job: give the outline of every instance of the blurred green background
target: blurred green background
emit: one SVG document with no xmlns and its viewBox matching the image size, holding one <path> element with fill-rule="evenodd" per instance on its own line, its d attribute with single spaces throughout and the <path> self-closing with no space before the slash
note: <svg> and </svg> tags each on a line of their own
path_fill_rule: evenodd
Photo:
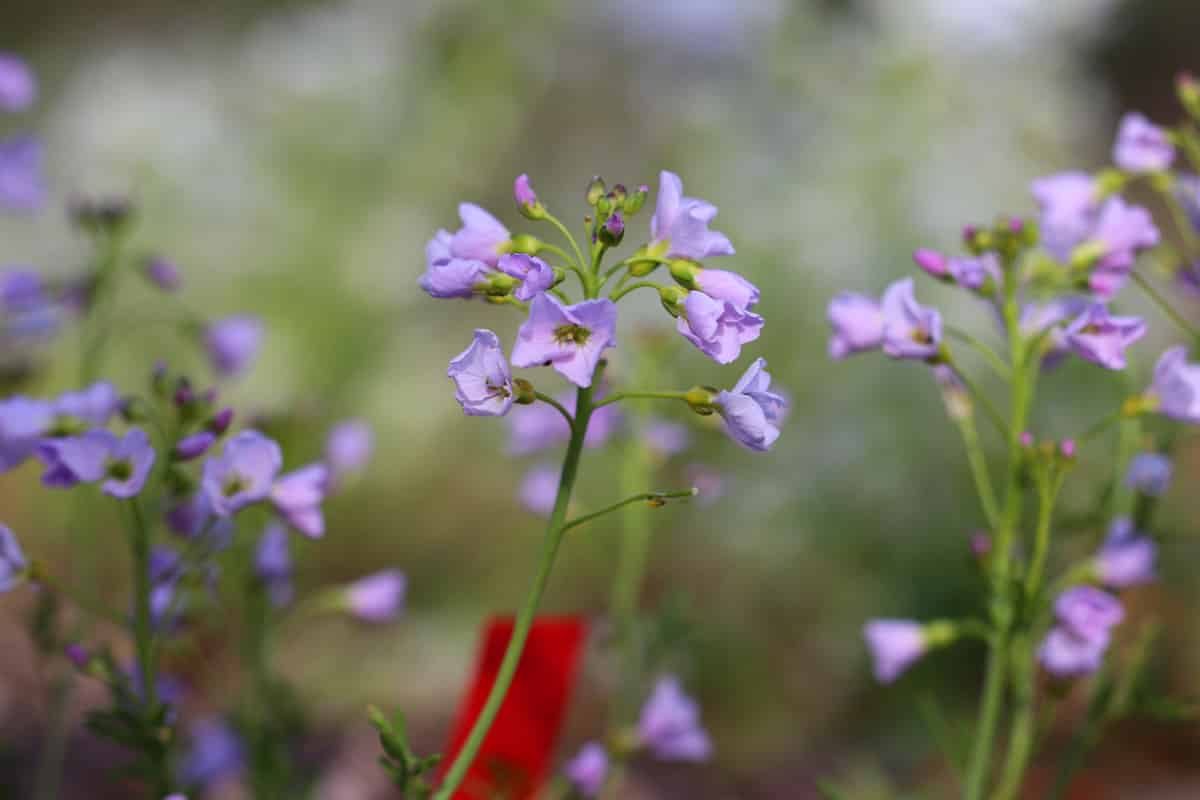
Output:
<svg viewBox="0 0 1200 800">
<path fill-rule="evenodd" d="M 325 798 L 386 797 L 362 709 L 369 702 L 407 710 L 426 749 L 439 746 L 466 681 L 482 617 L 517 606 L 531 574 L 541 526 L 514 498 L 529 461 L 506 455 L 504 422 L 462 417 L 443 371 L 476 326 L 493 327 L 509 341 L 520 320 L 508 309 L 430 299 L 417 289 L 425 242 L 438 227 L 455 228 L 457 201 L 478 201 L 516 230 L 532 229 L 512 209 L 511 179 L 528 171 L 541 198 L 566 221 L 580 218 L 587 178 L 656 185 L 660 168 L 680 173 L 687 191 L 719 205 L 718 225 L 739 248 L 729 264 L 763 287 L 764 335 L 746 353 L 765 356 L 794 405 L 774 451 L 749 455 L 713 432 L 659 476 L 666 489 L 678 485 L 684 463 L 710 464 L 725 476 L 728 491 L 717 503 L 657 511 L 646 609 L 678 595 L 695 632 L 678 666 L 701 700 L 719 752 L 711 766 L 638 770 L 637 797 L 813 797 L 816 777 L 836 778 L 852 797 L 897 797 L 922 781 L 938 786 L 944 770 L 917 708 L 934 695 L 964 727 L 972 717 L 981 655 L 967 645 L 929 659 L 892 690 L 872 683 L 859 629 L 867 616 L 950 616 L 974 611 L 981 602 L 967 539 L 981 522 L 959 443 L 926 370 L 867 356 L 834 365 L 825 358 L 824 304 L 840 288 L 874 292 L 908 271 L 914 246 L 954 249 L 961 225 L 1032 210 L 1026 186 L 1039 173 L 1104 164 L 1118 114 L 1128 106 L 1171 120 L 1173 73 L 1199 67 L 1200 13 L 1190 0 L 961 0 L 490 2 L 113 2 L 7 0 L 0 46 L 28 57 L 42 79 L 43 96 L 27 125 L 44 135 L 56 208 L 32 220 L 0 218 L 0 260 L 69 275 L 85 264 L 88 250 L 61 210 L 73 193 L 132 193 L 140 210 L 134 249 L 164 253 L 184 269 L 187 304 L 208 314 L 257 313 L 269 323 L 265 349 L 253 373 L 223 391 L 233 403 L 270 419 L 294 465 L 318 456 L 327 427 L 348 415 L 366 418 L 378 434 L 376 456 L 362 480 L 329 503 L 327 538 L 300 546 L 300 591 L 395 565 L 410 575 L 409 612 L 398 625 L 369 630 L 332 620 L 306 626 L 284 641 L 278 663 L 312 705 Z M 1194 576 L 1197 450 L 1185 446 L 1162 515 L 1164 584 L 1134 595 L 1136 611 L 1165 619 L 1158 677 L 1176 693 L 1195 692 L 1200 656 Z M 1102 764 L 1106 797 L 1200 797 L 1200 738 L 1193 726 L 1121 725 Z M 12 778 L 38 749 L 44 723 L 43 676 L 23 630 L 24 601 L 5 598 L 0 716 Z M 544 606 L 548 612 L 603 614 L 620 521 L 592 525 L 564 549 Z M 0 476 L 0 509 L 34 555 L 65 571 L 84 568 L 65 546 L 61 497 L 38 490 L 36 467 Z M 1117 381 L 1077 363 L 1047 379 L 1036 430 L 1046 437 L 1076 434 L 1122 397 Z M 139 390 L 155 357 L 183 359 L 181 344 L 136 319 L 157 300 L 132 277 L 122 301 L 130 316 L 107 372 L 125 390 Z M 235 658 L 216 637 L 185 667 L 205 706 L 219 707 L 235 678 Z M 1087 448 L 1066 493 L 1068 512 L 1088 512 L 1114 468 L 1107 443 Z M 605 668 L 586 668 L 563 754 L 602 728 Z M 616 499 L 620 443 L 585 456 L 581 508 Z M 676 384 L 731 384 L 746 362 L 723 369 L 682 347 L 669 358 Z M 980 305 L 925 282 L 917 290 L 963 326 L 987 333 L 993 322 Z M 74 797 L 91 797 L 104 760 L 79 733 L 68 757 Z M 623 328 L 670 329 L 650 297 L 623 302 Z M 1142 376 L 1173 333 L 1163 322 L 1136 348 L 1135 369 Z M 42 386 L 46 392 L 70 386 L 74 360 L 67 341 Z M 125 566 L 116 544 L 99 566 L 117 608 Z M 650 214 L 643 211 L 626 236 L 637 243 Z M 1081 709 L 1066 701 L 1063 731 Z"/>
</svg>

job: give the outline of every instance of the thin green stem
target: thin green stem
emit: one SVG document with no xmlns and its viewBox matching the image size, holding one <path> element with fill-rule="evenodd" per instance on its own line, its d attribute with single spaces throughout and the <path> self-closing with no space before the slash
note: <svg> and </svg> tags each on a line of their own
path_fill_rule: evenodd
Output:
<svg viewBox="0 0 1200 800">
<path fill-rule="evenodd" d="M 547 211 L 545 219 L 555 226 L 567 241 L 575 255 L 577 264 L 581 273 L 586 270 L 586 266 L 589 262 L 584 256 L 575 238 L 561 221 Z"/>
<path fill-rule="evenodd" d="M 961 749 L 961 741 L 944 712 L 935 694 L 931 691 L 924 691 L 918 699 L 918 708 L 934 741 L 942 752 L 950 771 L 951 776 L 955 782 L 961 784 L 964 761 L 964 754 Z"/>
<path fill-rule="evenodd" d="M 965 343 L 981 355 L 997 375 L 1005 380 L 1011 379 L 1011 369 L 993 349 L 981 340 L 967 332 L 954 326 L 947 325 L 944 329 L 947 334 Z"/>
<path fill-rule="evenodd" d="M 539 249 L 549 251 L 557 255 L 569 264 L 572 264 L 572 257 L 563 249 L 550 243 L 542 242 L 540 245 Z"/>
<path fill-rule="evenodd" d="M 698 492 L 694 487 L 690 489 L 666 492 L 642 492 L 626 498 L 600 510 L 582 516 L 567 522 L 561 527 L 563 532 L 582 525 L 632 504 L 641 501 L 645 501 L 652 507 L 658 507 L 664 504 L 667 499 L 678 499 L 695 497 Z"/>
<path fill-rule="evenodd" d="M 1160 192 L 1168 208 L 1173 224 L 1183 241 L 1186 252 L 1186 258 L 1189 263 L 1194 259 L 1200 256 L 1200 240 L 1197 236 L 1192 224 L 1174 192 L 1168 188 Z"/>
<path fill-rule="evenodd" d="M 1075 437 L 1076 442 L 1080 444 L 1090 441 L 1105 432 L 1113 425 L 1121 421 L 1125 415 L 1121 409 L 1099 420 L 1082 433 Z"/>
<path fill-rule="evenodd" d="M 973 417 L 969 415 L 955 420 L 962 436 L 969 464 L 986 520 L 993 532 L 998 530 L 1001 524 L 1001 519 L 998 503 Z"/>
<path fill-rule="evenodd" d="M 556 399 L 541 392 L 535 391 L 534 396 L 539 400 L 555 408 L 562 416 L 566 421 L 569 427 L 573 428 L 575 424 L 575 419 L 569 411 L 560 403 Z"/>
<path fill-rule="evenodd" d="M 1030 565 L 1025 578 L 1025 594 L 1027 605 L 1032 603 L 1038 595 L 1045 572 L 1045 567 L 1048 554 L 1054 506 L 1063 481 L 1061 474 L 1052 477 L 1046 476 L 1039 478 L 1038 495 L 1039 502 L 1034 545 Z"/>
<path fill-rule="evenodd" d="M 442 784 L 434 795 L 434 800 L 449 800 L 465 778 L 502 705 L 514 677 L 564 533 L 563 524 L 575 481 L 583 449 L 583 443 L 592 411 L 592 387 L 577 389 L 576 420 L 564 459 L 556 499 L 546 530 L 538 566 L 526 599 L 516 618 L 512 635 L 487 699 L 464 744 L 451 765 Z"/>
<path fill-rule="evenodd" d="M 955 373 L 967 388 L 973 400 L 978 403 L 999 434 L 1006 439 L 1010 437 L 1010 430 L 1003 417 L 988 397 L 968 375 L 951 360 L 950 364 L 954 369 Z"/>
<path fill-rule="evenodd" d="M 1195 342 L 1200 342 L 1200 331 L 1196 330 L 1145 277 L 1135 270 L 1131 270 L 1130 274 L 1133 280 L 1142 290 L 1160 309 L 1177 326 Z"/>
<path fill-rule="evenodd" d="M 649 281 L 639 281 L 617 289 L 610 293 L 609 298 L 614 302 L 618 301 L 625 296 L 635 290 L 642 288 L 650 288 L 657 291 L 662 288 L 659 284 Z"/>
<path fill-rule="evenodd" d="M 627 399 L 654 399 L 687 400 L 687 392 L 667 391 L 658 392 L 650 391 L 634 391 L 630 392 L 616 392 L 605 397 L 593 404 L 597 408 Z"/>
<path fill-rule="evenodd" d="M 1025 631 L 1013 637 L 1011 648 L 1014 675 L 1013 680 L 1015 707 L 1005 763 L 1003 768 L 999 787 L 993 796 L 994 800 L 1010 800 L 1018 796 L 1032 753 L 1037 731 L 1037 720 L 1035 700 L 1034 665 L 1029 632 Z"/>
</svg>

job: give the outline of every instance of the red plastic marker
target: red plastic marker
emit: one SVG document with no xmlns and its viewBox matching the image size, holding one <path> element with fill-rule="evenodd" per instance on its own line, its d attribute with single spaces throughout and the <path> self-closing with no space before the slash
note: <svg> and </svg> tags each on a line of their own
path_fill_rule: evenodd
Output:
<svg viewBox="0 0 1200 800">
<path fill-rule="evenodd" d="M 578 662 L 587 631 L 587 622 L 579 617 L 543 617 L 534 622 L 510 690 L 464 782 L 454 796 L 455 800 L 492 800 L 498 796 L 508 800 L 527 800 L 534 797 L 546 778 L 577 673 Z M 488 620 L 473 680 L 455 723 L 440 769 L 442 775 L 464 744 L 494 682 L 515 624 L 512 616 Z"/>
</svg>

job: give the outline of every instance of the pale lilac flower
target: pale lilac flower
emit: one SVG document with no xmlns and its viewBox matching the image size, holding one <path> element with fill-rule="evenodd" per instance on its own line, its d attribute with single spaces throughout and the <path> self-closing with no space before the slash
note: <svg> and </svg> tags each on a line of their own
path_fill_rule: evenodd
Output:
<svg viewBox="0 0 1200 800">
<path fill-rule="evenodd" d="M 1112 627 L 1120 623 L 1124 618 L 1124 610 L 1118 599 L 1108 592 L 1089 586 L 1079 586 L 1064 591 L 1056 600 L 1054 610 L 1059 623 L 1077 636 L 1089 639 L 1107 635 Z"/>
<path fill-rule="evenodd" d="M 101 484 L 101 490 L 108 495 L 121 499 L 128 499 L 138 494 L 142 489 L 156 458 L 156 454 L 146 433 L 140 429 L 134 428 L 128 431 L 123 438 L 114 442 L 111 448 L 106 465 L 106 479 Z"/>
<path fill-rule="evenodd" d="M 1143 494 L 1151 496 L 1160 496 L 1166 492 L 1170 484 L 1173 471 L 1172 463 L 1168 457 L 1162 453 L 1144 452 L 1136 455 L 1131 461 L 1125 479 L 1125 485 Z"/>
<path fill-rule="evenodd" d="M 364 420 L 350 419 L 337 423 L 330 431 L 326 439 L 324 454 L 325 462 L 329 467 L 335 481 L 347 474 L 362 470 L 370 459 L 373 449 L 373 435 L 370 427 Z"/>
<path fill-rule="evenodd" d="M 33 72 L 23 60 L 9 53 L 0 53 L 0 111 L 14 112 L 26 110 L 35 102 L 37 94 L 37 83 Z"/>
<path fill-rule="evenodd" d="M 235 376 L 245 371 L 257 357 L 262 344 L 264 329 L 262 322 L 256 317 L 239 315 L 212 322 L 208 326 L 205 333 L 204 341 L 212 367 L 219 374 L 225 376 Z"/>
<path fill-rule="evenodd" d="M 1040 230 L 1042 241 L 1049 252 L 1059 261 L 1068 261 L 1072 249 L 1086 238 L 1092 226 L 1095 212 L 1099 204 L 1097 184 L 1093 176 L 1079 172 L 1064 172 L 1040 178 L 1032 182 L 1031 191 L 1041 211 Z"/>
<path fill-rule="evenodd" d="M 1177 346 L 1165 351 L 1156 364 L 1152 385 L 1148 393 L 1156 399 L 1159 413 L 1181 422 L 1200 423 L 1200 364 L 1187 363 L 1187 347 Z"/>
<path fill-rule="evenodd" d="M 560 479 L 559 471 L 553 466 L 544 464 L 533 467 L 526 474 L 521 483 L 518 494 L 521 504 L 530 512 L 547 518 L 551 513 L 555 503 Z"/>
<path fill-rule="evenodd" d="M 739 274 L 727 270 L 699 268 L 695 271 L 694 280 L 697 290 L 718 301 L 730 303 L 742 310 L 748 310 L 759 302 L 760 292 L 756 286 Z"/>
<path fill-rule="evenodd" d="M 254 430 L 243 430 L 226 443 L 221 454 L 208 459 L 204 465 L 201 485 L 215 514 L 227 518 L 247 506 L 265 499 L 271 494 L 273 484 L 282 464 L 282 454 L 277 443 Z"/>
<path fill-rule="evenodd" d="M 1129 112 L 1124 115 L 1120 123 L 1112 155 L 1114 164 L 1119 168 L 1128 172 L 1139 173 L 1164 171 L 1169 168 L 1175 156 L 1175 148 L 1170 142 L 1165 130 L 1149 121 L 1145 116 L 1137 112 Z"/>
<path fill-rule="evenodd" d="M 512 407 L 515 393 L 510 369 L 496 334 L 488 329 L 476 329 L 471 344 L 461 353 L 449 362 L 447 376 L 452 379 L 456 387 L 455 396 L 465 414 L 472 416 L 504 416 Z"/>
<path fill-rule="evenodd" d="M 916 621 L 900 619 L 875 619 L 867 622 L 864 628 L 864 637 L 872 658 L 875 678 L 881 683 L 890 683 L 894 681 L 926 652 L 928 647 L 923 625 Z"/>
<path fill-rule="evenodd" d="M 46 486 L 66 488 L 79 484 L 101 481 L 101 491 L 119 499 L 128 499 L 138 494 L 143 487 L 156 456 L 145 432 L 134 427 L 121 438 L 106 430 L 92 430 L 77 436 L 41 440 L 36 452 L 47 468 L 41 479 Z"/>
<path fill-rule="evenodd" d="M 1064 342 L 1071 351 L 1081 358 L 1111 370 L 1120 370 L 1126 367 L 1125 349 L 1144 336 L 1147 328 L 1144 321 L 1136 317 L 1111 317 L 1105 305 L 1097 303 L 1092 305 L 1070 324 L 1064 330 Z"/>
<path fill-rule="evenodd" d="M 538 198 L 531 186 L 529 178 L 527 174 L 523 173 L 514 180 L 514 198 L 518 206 L 527 209 L 533 209 L 538 203 Z"/>
<path fill-rule="evenodd" d="M 229 428 L 234 417 L 234 410 L 230 407 L 225 407 L 215 413 L 209 420 L 207 424 L 208 429 L 218 436 L 223 435 Z"/>
<path fill-rule="evenodd" d="M 642 708 L 637 728 L 641 744 L 662 760 L 704 762 L 710 757 L 712 749 L 711 741 L 701 724 L 699 707 L 693 699 L 684 693 L 676 677 L 666 676 L 658 680 L 651 695 Z"/>
<path fill-rule="evenodd" d="M 883 328 L 883 350 L 890 357 L 900 359 L 930 359 L 938 354 L 942 338 L 942 317 L 936 309 L 919 305 L 915 298 L 912 278 L 904 278 L 892 284 L 884 293 L 881 304 L 884 323 Z"/>
<path fill-rule="evenodd" d="M 683 424 L 659 419 L 651 419 L 646 424 L 643 436 L 646 445 L 651 451 L 664 458 L 676 455 L 686 450 L 690 443 L 690 432 L 688 426 Z"/>
<path fill-rule="evenodd" d="M 43 149 L 39 140 L 26 136 L 16 136 L 0 142 L 0 208 L 18 212 L 29 212 L 38 210 L 45 202 L 47 192 L 43 175 Z"/>
<path fill-rule="evenodd" d="M 1137 532 L 1130 517 L 1123 517 L 1114 520 L 1110 527 L 1106 542 L 1096 556 L 1094 564 L 1097 576 L 1101 583 L 1114 589 L 1122 589 L 1152 581 L 1155 577 L 1156 545 L 1150 538 Z"/>
<path fill-rule="evenodd" d="M 949 267 L 947 258 L 940 252 L 924 248 L 919 248 L 913 252 L 912 257 L 915 264 L 928 274 L 939 279 L 945 278 L 948 274 Z"/>
<path fill-rule="evenodd" d="M 174 455 L 177 460 L 184 461 L 195 459 L 207 452 L 215 442 L 217 437 L 212 431 L 203 430 L 178 440 L 174 449 Z"/>
<path fill-rule="evenodd" d="M 255 573 L 264 586 L 273 605 L 280 608 L 289 604 L 293 596 L 292 575 L 293 570 L 288 533 L 284 527 L 276 522 L 267 526 L 260 538 L 256 551 L 254 565 Z"/>
<path fill-rule="evenodd" d="M 50 428 L 54 419 L 54 411 L 52 405 L 46 402 L 21 396 L 15 396 L 0 401 L 0 473 L 16 468 L 32 455 L 40 439 Z"/>
<path fill-rule="evenodd" d="M 1089 233 L 1088 240 L 1101 246 L 1102 254 L 1089 279 L 1089 286 L 1099 297 L 1111 297 L 1124 283 L 1139 251 L 1157 245 L 1160 239 L 1160 234 L 1148 210 L 1144 208 L 1127 204 L 1122 198 L 1114 196 L 1107 199 L 1101 207 L 1093 229 Z"/>
<path fill-rule="evenodd" d="M 593 741 L 585 744 L 576 756 L 567 763 L 564 772 L 579 794 L 586 798 L 596 797 L 600 792 L 605 782 L 609 766 L 608 755 L 603 745 Z"/>
<path fill-rule="evenodd" d="M 675 320 L 678 332 L 705 354 L 721 365 L 731 363 L 739 357 L 742 346 L 757 339 L 761 332 L 764 322 L 762 317 L 729 302 L 715 299 L 700 291 L 691 291 L 684 302 L 684 312 Z"/>
<path fill-rule="evenodd" d="M 176 265 L 168 260 L 157 256 L 147 259 L 143 266 L 143 272 L 147 279 L 158 288 L 168 292 L 177 291 L 182 285 L 182 277 Z"/>
<path fill-rule="evenodd" d="M 27 562 L 16 536 L 8 526 L 0 523 L 0 593 L 9 591 L 16 587 L 21 580 L 27 568 Z"/>
<path fill-rule="evenodd" d="M 619 211 L 614 211 L 604 222 L 601 227 L 600 234 L 601 241 L 610 245 L 618 245 L 623 237 L 625 225 L 622 213 Z"/>
<path fill-rule="evenodd" d="M 570 436 L 570 430 L 565 420 L 558 410 L 546 403 L 538 402 L 530 405 L 516 406 L 508 417 L 510 431 L 509 452 L 514 455 L 526 455 L 567 442 Z M 584 441 L 585 447 L 596 448 L 606 443 L 625 421 L 618 404 L 606 404 L 592 411 Z M 570 413 L 575 413 L 576 395 L 573 391 L 558 395 L 554 398 Z M 596 399 L 602 399 L 602 393 L 598 393 Z"/>
<path fill-rule="evenodd" d="M 63 651 L 64 656 L 79 670 L 86 670 L 91 662 L 91 653 L 82 645 L 76 642 L 72 642 L 64 646 Z"/>
<path fill-rule="evenodd" d="M 46 305 L 47 301 L 45 286 L 41 277 L 33 268 L 19 267 L 8 267 L 0 271 L 0 310 L 12 313 L 17 313 L 36 310 Z"/>
<path fill-rule="evenodd" d="M 68 417 L 85 422 L 93 426 L 104 426 L 120 409 L 122 401 L 116 388 L 110 383 L 101 381 L 94 384 L 80 391 L 63 393 L 54 402 L 55 415 Z"/>
<path fill-rule="evenodd" d="M 1080 297 L 1064 297 L 1054 299 L 1040 305 L 1028 304 L 1022 310 L 1019 320 L 1019 328 L 1022 334 L 1028 337 L 1044 334 L 1042 339 L 1044 350 L 1042 366 L 1048 369 L 1058 364 L 1069 351 L 1063 329 L 1066 322 L 1074 319 L 1092 305 L 1087 299 Z"/>
<path fill-rule="evenodd" d="M 218 718 L 204 718 L 192 723 L 190 730 L 190 746 L 184 755 L 181 767 L 181 776 L 185 783 L 204 786 L 241 772 L 245 765 L 244 745 L 239 735 L 227 722 Z"/>
<path fill-rule="evenodd" d="M 512 365 L 519 367 L 549 365 L 577 386 L 585 388 L 591 385 L 592 377 L 604 349 L 614 347 L 617 312 L 616 305 L 609 300 L 587 300 L 571 306 L 564 306 L 553 296 L 544 293 L 536 296 L 532 301 L 528 318 L 520 327 L 512 353 Z"/>
<path fill-rule="evenodd" d="M 884 319 L 881 305 L 875 300 L 859 293 L 841 292 L 830 301 L 827 318 L 833 332 L 829 341 L 828 352 L 830 358 L 840 360 L 851 354 L 879 349 L 883 342 Z"/>
<path fill-rule="evenodd" d="M 367 622 L 380 623 L 391 621 L 399 614 L 403 606 L 406 587 L 406 578 L 399 570 L 385 570 L 358 580 L 345 588 L 346 596 L 347 610 L 356 617 Z"/>
<path fill-rule="evenodd" d="M 525 254 L 506 254 L 499 259 L 498 266 L 500 271 L 523 282 L 514 289 L 514 295 L 518 300 L 527 301 L 552 287 L 555 281 L 555 274 L 553 268 L 540 258 Z"/>
<path fill-rule="evenodd" d="M 1039 661 L 1048 672 L 1060 678 L 1073 678 L 1093 673 L 1103 664 L 1104 656 L 1110 641 L 1110 635 L 1106 632 L 1099 636 L 1083 637 L 1066 628 L 1060 626 L 1050 629 L 1039 650 Z"/>
<path fill-rule="evenodd" d="M 718 209 L 705 201 L 684 196 L 681 179 L 676 174 L 663 170 L 660 174 L 660 186 L 656 209 L 650 223 L 652 244 L 666 248 L 665 255 L 669 258 L 685 258 L 700 262 L 711 256 L 731 255 L 735 252 L 731 243 L 722 233 L 708 230 L 708 226 L 716 216 Z"/>
<path fill-rule="evenodd" d="M 1002 273 L 998 256 L 994 253 L 988 252 L 979 256 L 961 257 L 953 257 L 947 260 L 947 270 L 949 275 L 956 283 L 965 288 L 977 291 L 983 288 L 989 279 L 998 285 L 1002 278 Z"/>
<path fill-rule="evenodd" d="M 731 437 L 741 445 L 760 452 L 768 450 L 780 435 L 779 424 L 787 402 L 778 394 L 770 391 L 771 376 L 766 370 L 766 359 L 758 358 L 750 366 L 732 389 L 719 392 L 715 399 L 715 405 L 724 422 Z"/>
<path fill-rule="evenodd" d="M 476 288 L 485 280 L 488 270 L 487 266 L 479 261 L 459 259 L 448 259 L 443 261 L 429 262 L 426 272 L 418 279 L 419 286 L 431 296 L 438 299 L 455 298 L 471 298 Z"/>
<path fill-rule="evenodd" d="M 508 243 L 510 236 L 508 229 L 487 211 L 472 203 L 461 203 L 458 208 L 463 227 L 449 236 L 449 252 L 452 258 L 481 262 L 490 267 L 496 267 L 504 246 Z"/>
<path fill-rule="evenodd" d="M 324 534 L 325 526 L 321 505 L 325 498 L 329 480 L 329 471 L 327 466 L 321 463 L 314 463 L 282 476 L 275 481 L 270 493 L 271 502 L 282 518 L 295 529 L 310 538 L 319 538 Z"/>
<path fill-rule="evenodd" d="M 178 535 L 192 539 L 203 536 L 206 540 L 208 547 L 213 550 L 224 550 L 232 541 L 234 527 L 231 519 L 216 517 L 207 494 L 201 489 L 189 497 L 173 505 L 164 515 L 168 528 Z"/>
</svg>

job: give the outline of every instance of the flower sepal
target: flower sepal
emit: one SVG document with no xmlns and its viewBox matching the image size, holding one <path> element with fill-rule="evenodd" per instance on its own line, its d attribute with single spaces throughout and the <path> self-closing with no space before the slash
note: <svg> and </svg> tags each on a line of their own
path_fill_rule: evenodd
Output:
<svg viewBox="0 0 1200 800">
<path fill-rule="evenodd" d="M 532 255 L 536 255 L 544 249 L 544 243 L 537 237 L 530 234 L 519 234 L 514 236 L 507 242 L 500 246 L 501 253 L 518 253 Z"/>
<path fill-rule="evenodd" d="M 695 262 L 688 259 L 678 258 L 671 260 L 668 264 L 668 268 L 672 277 L 679 285 L 691 290 L 697 289 L 696 277 L 702 267 Z"/>
<path fill-rule="evenodd" d="M 520 405 L 531 405 L 537 401 L 536 394 L 534 387 L 528 380 L 520 378 L 513 379 L 514 396 L 513 403 Z"/>
<path fill-rule="evenodd" d="M 673 317 L 678 318 L 685 314 L 684 303 L 688 295 L 688 291 L 676 286 L 662 286 L 659 288 L 660 300 L 665 310 Z"/>
<path fill-rule="evenodd" d="M 694 412 L 702 416 L 709 416 L 717 411 L 716 401 L 719 390 L 713 387 L 694 386 L 685 393 L 684 399 Z"/>
</svg>

